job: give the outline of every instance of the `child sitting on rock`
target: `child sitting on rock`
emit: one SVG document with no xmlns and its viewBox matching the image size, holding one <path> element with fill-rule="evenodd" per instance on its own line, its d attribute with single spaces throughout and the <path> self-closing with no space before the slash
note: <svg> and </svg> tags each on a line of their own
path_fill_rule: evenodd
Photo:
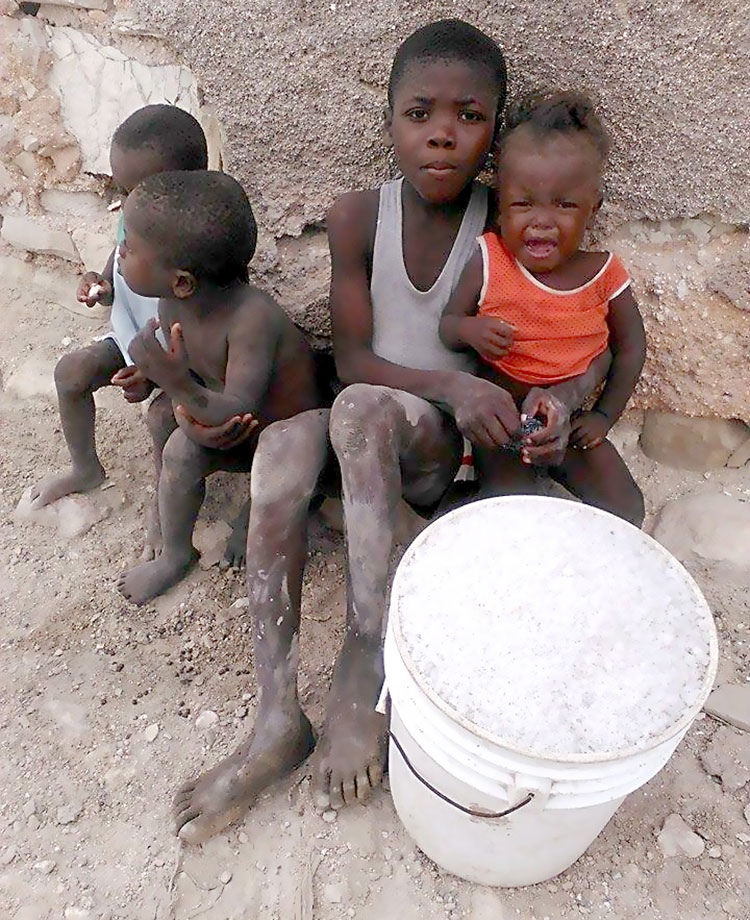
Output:
<svg viewBox="0 0 750 920">
<path fill-rule="evenodd" d="M 238 447 L 221 451 L 201 446 L 179 427 L 170 434 L 164 446 L 158 488 L 158 507 L 162 539 L 161 555 L 122 575 L 119 586 L 126 598 L 142 605 L 179 581 L 199 557 L 192 545 L 192 532 L 205 492 L 204 478 L 217 470 L 249 471 L 259 431 L 268 424 L 322 406 L 313 353 L 302 334 L 269 296 L 248 284 L 248 266 L 256 247 L 256 224 L 246 194 L 235 180 L 219 172 L 181 172 L 155 174 L 138 186 L 125 205 L 125 238 L 120 247 L 119 269 L 129 287 L 141 295 L 159 299 L 159 320 L 150 320 L 130 344 L 130 355 L 142 377 L 165 392 L 160 399 L 170 417 L 178 404 L 197 425 L 213 427 L 250 412 L 258 424 L 253 436 Z M 168 344 L 166 351 L 155 336 L 159 325 Z"/>
<path fill-rule="evenodd" d="M 64 435 L 73 465 L 68 471 L 48 477 L 31 490 L 32 507 L 42 507 L 68 494 L 90 490 L 104 482 L 105 472 L 96 451 L 94 391 L 110 384 L 121 387 L 127 401 L 134 402 L 144 400 L 154 388 L 141 377 L 128 356 L 128 347 L 134 335 L 157 313 L 158 300 L 135 293 L 117 272 L 117 251 L 115 247 L 102 273 L 88 272 L 81 278 L 76 298 L 91 307 L 98 303 L 111 305 L 111 330 L 102 340 L 63 356 L 55 368 L 55 380 Z M 204 133 L 196 119 L 188 113 L 172 105 L 149 105 L 134 112 L 115 131 L 110 152 L 110 161 L 114 183 L 125 197 L 143 178 L 167 170 L 205 170 L 207 166 L 207 147 Z M 123 239 L 123 221 L 121 216 L 117 233 L 117 244 Z"/>
<path fill-rule="evenodd" d="M 497 227 L 481 235 L 479 248 L 466 267 L 440 322 L 441 339 L 453 350 L 472 349 L 484 360 L 481 375 L 510 392 L 520 407 L 522 421 L 539 420 L 539 430 L 521 429 L 520 452 L 480 446 L 475 450 L 484 495 L 533 492 L 535 448 L 544 443 L 556 449 L 548 473 L 585 503 L 608 510 L 640 526 L 645 511 L 641 492 L 607 434 L 626 407 L 646 358 L 643 323 L 624 266 L 614 254 L 580 249 L 589 220 L 602 204 L 601 175 L 609 149 L 608 137 L 588 98 L 569 92 L 528 98 L 511 110 L 500 144 L 496 187 Z M 605 385 L 589 412 L 579 408 L 606 375 Z M 560 430 L 559 418 L 572 420 Z M 553 427 L 556 444 L 548 444 Z"/>
</svg>

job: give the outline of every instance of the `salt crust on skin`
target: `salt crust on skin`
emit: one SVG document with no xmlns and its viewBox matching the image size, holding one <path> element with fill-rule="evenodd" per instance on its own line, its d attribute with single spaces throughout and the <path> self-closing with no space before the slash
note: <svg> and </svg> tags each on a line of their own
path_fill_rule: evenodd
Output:
<svg viewBox="0 0 750 920">
<path fill-rule="evenodd" d="M 684 570 L 637 530 L 617 519 L 563 499 L 511 499 L 477 502 L 439 520 L 426 531 L 416 551 L 407 551 L 394 589 L 401 634 L 414 665 L 426 684 L 448 705 L 488 733 L 518 748 L 546 755 L 607 754 L 647 744 L 673 726 L 701 699 L 711 656 L 712 621 L 705 605 L 696 602 L 695 588 Z"/>
</svg>

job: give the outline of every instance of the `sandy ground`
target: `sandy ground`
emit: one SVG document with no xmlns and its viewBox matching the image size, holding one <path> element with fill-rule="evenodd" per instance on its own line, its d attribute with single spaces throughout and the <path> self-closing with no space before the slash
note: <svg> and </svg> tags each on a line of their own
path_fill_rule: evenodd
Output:
<svg viewBox="0 0 750 920">
<path fill-rule="evenodd" d="M 3 625 L 0 649 L 0 708 L 2 791 L 0 807 L 0 917 L 18 920 L 155 920 L 256 920 L 385 920 L 391 918 L 566 920 L 573 917 L 689 920 L 750 917 L 750 837 L 748 787 L 727 778 L 741 768 L 731 746 L 742 737 L 705 716 L 697 722 L 664 772 L 627 800 L 584 858 L 554 881 L 519 890 L 490 890 L 459 881 L 419 854 L 399 823 L 386 790 L 367 806 L 346 810 L 329 823 L 313 811 L 305 768 L 263 797 L 245 820 L 200 848 L 181 847 L 172 833 L 169 804 L 176 787 L 191 774 L 216 762 L 250 730 L 256 701 L 251 640 L 241 577 L 212 568 L 195 570 L 186 581 L 147 609 L 132 609 L 115 590 L 116 576 L 139 552 L 144 504 L 152 489 L 146 432 L 139 410 L 108 389 L 99 399 L 99 444 L 110 481 L 74 507 L 101 520 L 73 539 L 37 523 L 14 523 L 13 510 L 26 487 L 67 461 L 52 390 L 52 368 L 61 354 L 106 329 L 101 319 L 81 318 L 59 304 L 72 305 L 75 277 L 57 270 L 54 288 L 25 287 L 25 267 L 5 259 L 0 276 L 0 604 Z M 311 558 L 304 592 L 301 696 L 318 726 L 345 615 L 341 535 L 314 521 Z M 658 467 L 639 453 L 635 420 L 629 420 L 617 432 L 627 459 L 646 495 L 650 514 L 676 495 L 702 490 L 748 495 L 747 473 L 727 470 L 705 477 Z M 749 671 L 750 607 L 747 592 L 695 571 L 716 616 L 721 646 L 720 680 L 744 680 Z M 216 542 L 246 491 L 244 476 L 212 479 L 200 524 L 204 547 Z M 671 813 L 680 814 L 706 843 L 701 856 L 665 858 L 656 836 Z M 719 732 L 718 754 L 722 776 L 708 775 L 699 758 Z M 215 726 L 201 730 L 194 722 L 205 709 L 217 714 Z"/>
</svg>

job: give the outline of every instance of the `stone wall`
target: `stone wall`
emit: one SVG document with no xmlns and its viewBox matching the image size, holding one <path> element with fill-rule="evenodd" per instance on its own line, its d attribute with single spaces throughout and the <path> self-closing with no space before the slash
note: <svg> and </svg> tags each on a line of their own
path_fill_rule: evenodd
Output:
<svg viewBox="0 0 750 920">
<path fill-rule="evenodd" d="M 750 134 L 746 117 L 750 107 L 750 31 L 746 14 L 730 0 L 664 0 L 654 3 L 584 0 L 530 5 L 504 0 L 351 3 L 314 0 L 258 0 L 242 3 L 219 0 L 133 0 L 135 10 L 104 0 L 40 6 L 37 16 L 21 15 L 18 3 L 1 0 L 5 15 L 0 20 L 0 204 L 6 241 L 29 247 L 13 216 L 71 235 L 73 251 L 57 237 L 38 249 L 98 266 L 111 238 L 102 196 L 111 129 L 131 110 L 148 101 L 176 101 L 198 115 L 210 133 L 213 159 L 244 182 L 259 219 L 261 235 L 253 273 L 307 330 L 324 338 L 329 330 L 327 308 L 328 259 L 324 223 L 326 210 L 341 191 L 377 185 L 390 174 L 380 130 L 389 62 L 400 40 L 421 23 L 447 15 L 461 16 L 491 32 L 507 51 L 514 93 L 532 87 L 580 87 L 597 97 L 615 138 L 606 204 L 593 237 L 618 251 L 632 271 L 648 330 L 650 356 L 634 401 L 640 406 L 750 420 L 750 245 L 748 241 Z"/>
</svg>

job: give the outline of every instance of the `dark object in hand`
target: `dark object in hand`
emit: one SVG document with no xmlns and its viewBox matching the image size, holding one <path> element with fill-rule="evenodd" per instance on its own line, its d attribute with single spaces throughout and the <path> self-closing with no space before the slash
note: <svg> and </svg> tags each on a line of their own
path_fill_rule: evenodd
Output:
<svg viewBox="0 0 750 920">
<path fill-rule="evenodd" d="M 525 420 L 517 431 L 513 434 L 511 438 L 501 449 L 515 453 L 519 455 L 525 439 L 532 434 L 544 427 L 544 421 L 537 417 L 532 417 Z"/>
</svg>

